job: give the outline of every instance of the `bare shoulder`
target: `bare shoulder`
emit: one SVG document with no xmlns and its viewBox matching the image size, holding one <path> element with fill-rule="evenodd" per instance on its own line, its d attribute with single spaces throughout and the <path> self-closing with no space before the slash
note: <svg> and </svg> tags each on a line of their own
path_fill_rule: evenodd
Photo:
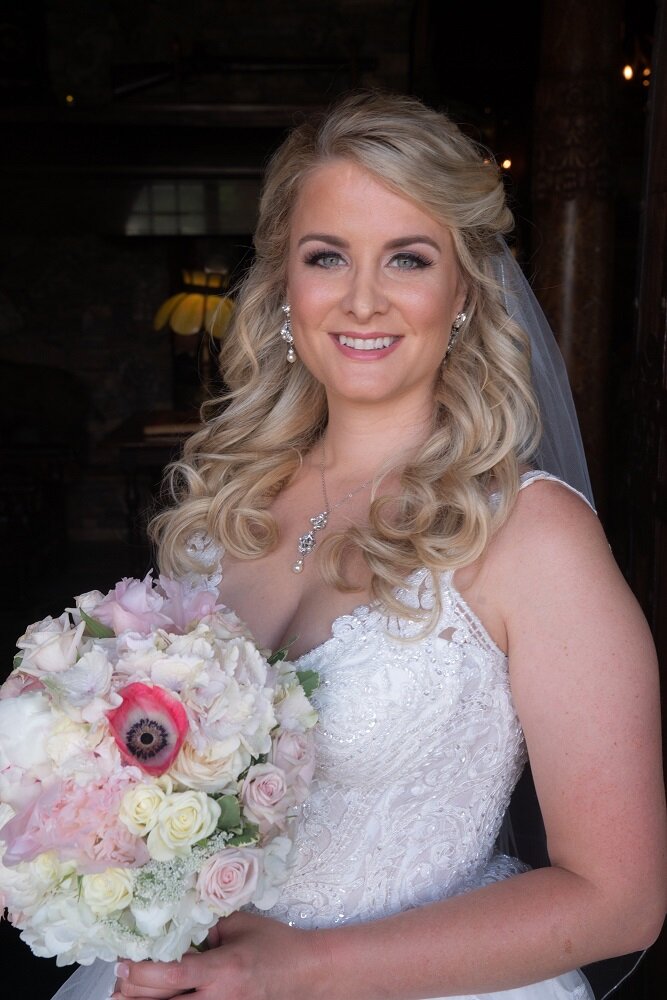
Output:
<svg viewBox="0 0 667 1000">
<path fill-rule="evenodd" d="M 665 812 L 662 779 L 658 677 L 654 646 L 645 618 L 614 560 L 597 517 L 583 500 L 556 482 L 543 481 L 521 491 L 514 510 L 495 541 L 494 566 L 506 630 L 512 694 L 526 738 L 534 778 L 546 824 L 551 860 L 594 879 L 613 895 L 630 889 L 653 903 L 656 921 L 664 914 L 664 892 L 655 892 L 655 882 L 665 877 Z"/>
</svg>

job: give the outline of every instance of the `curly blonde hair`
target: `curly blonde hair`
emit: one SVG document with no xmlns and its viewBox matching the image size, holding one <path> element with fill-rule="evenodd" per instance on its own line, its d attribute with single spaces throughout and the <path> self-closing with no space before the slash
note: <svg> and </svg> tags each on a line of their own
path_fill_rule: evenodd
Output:
<svg viewBox="0 0 667 1000">
<path fill-rule="evenodd" d="M 539 414 L 530 383 L 530 351 L 525 333 L 507 316 L 492 259 L 502 251 L 500 237 L 514 225 L 498 170 L 450 119 L 411 98 L 366 92 L 343 99 L 317 123 L 297 126 L 274 155 L 266 174 L 255 237 L 256 259 L 241 286 L 233 324 L 225 339 L 220 363 L 230 392 L 205 406 L 206 425 L 186 443 L 182 458 L 171 467 L 167 481 L 173 502 L 151 524 L 162 569 L 173 574 L 193 569 L 186 542 L 201 530 L 239 558 L 259 558 L 277 544 L 278 528 L 268 508 L 276 494 L 290 481 L 327 426 L 325 391 L 302 364 L 286 365 L 284 343 L 280 338 L 291 214 L 305 178 L 319 166 L 334 159 L 347 159 L 370 171 L 393 191 L 414 202 L 451 230 L 463 284 L 467 287 L 466 322 L 435 386 L 431 435 L 401 471 L 398 497 L 373 496 L 367 526 L 354 526 L 330 535 L 319 547 L 323 577 L 339 589 L 355 589 L 342 572 L 346 549 L 356 546 L 371 571 L 371 596 L 393 614 L 408 613 L 395 592 L 414 569 L 425 567 L 435 574 L 469 564 L 482 554 L 493 532 L 503 523 L 516 498 L 520 465 L 530 461 L 540 437 Z M 500 499 L 489 503 L 491 491 Z"/>
</svg>

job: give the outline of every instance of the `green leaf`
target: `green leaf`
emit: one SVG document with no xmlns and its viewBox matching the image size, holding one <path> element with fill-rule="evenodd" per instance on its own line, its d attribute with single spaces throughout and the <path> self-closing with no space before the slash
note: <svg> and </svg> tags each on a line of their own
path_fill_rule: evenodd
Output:
<svg viewBox="0 0 667 1000">
<path fill-rule="evenodd" d="M 241 832 L 228 840 L 226 846 L 233 846 L 237 847 L 250 846 L 256 844 L 260 839 L 258 826 L 254 824 L 246 824 Z"/>
<path fill-rule="evenodd" d="M 309 698 L 318 686 L 320 682 L 319 673 L 313 670 L 305 670 L 303 671 L 297 671 L 296 674 L 307 698 Z"/>
<path fill-rule="evenodd" d="M 13 670 L 16 670 L 20 668 L 24 655 L 21 651 L 14 656 L 13 661 Z"/>
<path fill-rule="evenodd" d="M 218 820 L 217 827 L 222 830 L 231 831 L 242 830 L 242 823 L 239 803 L 236 796 L 231 794 L 220 797 L 216 800 L 221 808 L 220 816 Z"/>
<path fill-rule="evenodd" d="M 286 659 L 289 651 L 289 647 L 296 641 L 297 636 L 293 636 L 281 647 L 269 656 L 267 662 L 271 665 Z"/>
<path fill-rule="evenodd" d="M 83 621 L 86 623 L 86 633 L 97 639 L 112 638 L 116 636 L 112 629 L 88 615 L 83 610 L 79 608 L 79 612 Z"/>
</svg>

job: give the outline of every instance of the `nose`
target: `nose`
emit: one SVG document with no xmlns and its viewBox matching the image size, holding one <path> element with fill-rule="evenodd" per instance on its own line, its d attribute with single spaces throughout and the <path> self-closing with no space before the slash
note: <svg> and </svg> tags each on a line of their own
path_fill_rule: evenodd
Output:
<svg viewBox="0 0 667 1000">
<path fill-rule="evenodd" d="M 344 311 L 361 323 L 367 322 L 375 315 L 385 313 L 388 307 L 388 299 L 380 277 L 372 266 L 358 266 L 351 272 L 342 304 Z"/>
</svg>

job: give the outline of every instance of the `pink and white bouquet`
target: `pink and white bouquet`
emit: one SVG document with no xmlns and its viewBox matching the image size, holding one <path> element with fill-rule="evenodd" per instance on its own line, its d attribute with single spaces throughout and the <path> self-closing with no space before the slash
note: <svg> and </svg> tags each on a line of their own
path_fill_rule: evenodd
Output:
<svg viewBox="0 0 667 1000">
<path fill-rule="evenodd" d="M 122 580 L 106 596 L 96 591 L 76 597 L 76 608 L 30 626 L 19 640 L 14 670 L 0 690 L 0 903 L 36 955 L 57 958 L 58 964 L 116 958 L 174 960 L 203 940 L 216 920 L 249 903 L 263 910 L 275 904 L 290 864 L 292 821 L 307 796 L 314 766 L 312 732 L 317 716 L 308 699 L 317 676 L 297 674 L 281 653 L 267 659 L 238 618 L 217 603 L 217 591 L 206 578 L 147 578 Z"/>
</svg>

